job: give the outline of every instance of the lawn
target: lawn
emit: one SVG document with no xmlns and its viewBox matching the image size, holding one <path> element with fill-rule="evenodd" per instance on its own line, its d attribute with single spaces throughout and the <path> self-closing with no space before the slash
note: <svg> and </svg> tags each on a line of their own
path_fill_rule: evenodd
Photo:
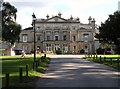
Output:
<svg viewBox="0 0 120 89">
<path fill-rule="evenodd" d="M 2 75 L 0 77 L 2 77 L 2 86 L 5 87 L 5 74 L 8 73 L 10 74 L 10 86 L 19 87 L 33 87 L 35 83 L 36 80 L 37 82 L 37 80 L 41 75 L 41 74 L 45 72 L 46 66 L 47 68 L 49 61 L 50 63 L 50 58 L 46 58 L 46 60 L 41 62 L 37 69 L 35 70 L 33 70 L 33 65 L 34 59 L 33 61 L 34 57 L 33 55 L 28 55 L 24 58 L 21 58 L 21 55 L 16 55 L 18 56 L 0 56 L 1 59 L 2 57 L 2 60 L 0 60 L 0 63 L 2 63 Z M 23 76 L 24 78 L 23 77 L 23 82 L 21 83 L 19 83 L 19 68 L 22 67 L 23 69 Z M 29 70 L 28 72 L 29 76 L 27 77 L 25 76 L 26 74 L 25 69 L 26 71 L 26 65 L 28 65 L 28 70 Z M 39 55 L 38 55 L 36 56 L 36 60 L 38 60 L 42 57 Z"/>
<path fill-rule="evenodd" d="M 120 69 L 120 55 L 96 55 L 98 56 L 94 55 L 96 56 L 88 57 L 87 55 L 86 59 L 92 61 L 99 63 L 104 64 L 117 69 Z M 101 56 L 101 60 L 100 61 L 100 56 Z M 103 59 L 106 58 L 105 60 Z M 118 61 L 119 58 L 119 62 Z M 112 60 L 111 61 L 111 59 L 112 59 Z M 118 65 L 119 64 L 119 67 Z"/>
</svg>

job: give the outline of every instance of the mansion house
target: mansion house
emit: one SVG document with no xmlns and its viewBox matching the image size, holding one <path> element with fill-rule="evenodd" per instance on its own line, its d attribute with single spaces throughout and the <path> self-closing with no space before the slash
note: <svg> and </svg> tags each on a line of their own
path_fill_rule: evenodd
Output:
<svg viewBox="0 0 120 89">
<path fill-rule="evenodd" d="M 84 50 L 86 52 L 94 53 L 97 46 L 95 46 L 99 44 L 98 43 L 95 39 L 94 36 L 96 32 L 96 30 L 95 19 L 90 17 L 88 19 L 88 23 L 86 24 L 81 23 L 79 19 L 80 18 L 73 18 L 71 15 L 69 19 L 67 19 L 63 18 L 61 13 L 59 13 L 59 14 L 55 16 L 49 17 L 49 15 L 46 16 L 46 19 L 41 19 L 37 18 L 35 23 L 35 27 L 36 33 L 35 31 L 36 43 L 36 49 L 40 50 L 41 51 L 54 52 L 59 48 L 63 50 L 65 54 L 66 53 L 80 53 L 80 50 Z M 33 27 L 29 27 L 27 28 L 22 30 L 20 34 L 20 38 L 19 43 L 16 43 L 16 48 L 24 49 L 26 53 L 30 53 L 34 48 L 34 32 Z"/>
</svg>

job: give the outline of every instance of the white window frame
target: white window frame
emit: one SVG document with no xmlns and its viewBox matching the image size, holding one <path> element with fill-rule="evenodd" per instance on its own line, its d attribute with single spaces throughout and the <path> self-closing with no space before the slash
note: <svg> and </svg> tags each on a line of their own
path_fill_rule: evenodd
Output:
<svg viewBox="0 0 120 89">
<path fill-rule="evenodd" d="M 64 52 L 68 52 L 68 47 L 66 45 L 64 48 Z"/>
<path fill-rule="evenodd" d="M 84 38 L 84 42 L 88 42 L 89 34 L 83 34 Z"/>
<path fill-rule="evenodd" d="M 46 51 L 51 51 L 52 49 L 51 44 L 46 44 Z"/>
<path fill-rule="evenodd" d="M 58 50 L 59 47 L 60 49 L 60 45 L 59 44 L 55 44 L 54 46 L 54 50 Z"/>
<path fill-rule="evenodd" d="M 23 36 L 22 34 L 23 42 L 27 42 L 28 40 L 28 35 L 27 34 L 23 34 Z"/>
<path fill-rule="evenodd" d="M 22 49 L 25 51 L 29 50 L 28 49 L 28 45 L 22 45 Z"/>
</svg>

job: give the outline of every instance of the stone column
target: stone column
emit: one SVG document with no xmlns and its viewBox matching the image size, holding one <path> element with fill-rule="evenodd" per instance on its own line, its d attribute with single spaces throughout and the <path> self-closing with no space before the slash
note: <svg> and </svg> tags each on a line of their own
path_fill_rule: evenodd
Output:
<svg viewBox="0 0 120 89">
<path fill-rule="evenodd" d="M 42 33 L 44 33 L 43 37 L 45 42 L 46 39 L 45 32 Z"/>
<path fill-rule="evenodd" d="M 51 40 L 53 41 L 54 39 L 54 32 L 52 30 L 52 34 L 51 32 L 52 36 Z"/>
<path fill-rule="evenodd" d="M 60 36 L 60 40 L 63 40 L 63 32 L 61 31 L 59 32 Z"/>
</svg>

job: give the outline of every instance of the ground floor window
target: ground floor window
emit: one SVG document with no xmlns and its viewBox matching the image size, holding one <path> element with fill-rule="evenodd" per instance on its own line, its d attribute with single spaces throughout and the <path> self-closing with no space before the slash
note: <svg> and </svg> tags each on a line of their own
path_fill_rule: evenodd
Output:
<svg viewBox="0 0 120 89">
<path fill-rule="evenodd" d="M 73 46 L 73 52 L 76 52 L 76 46 Z"/>
<path fill-rule="evenodd" d="M 68 51 L 68 47 L 66 46 L 63 48 L 65 53 L 69 52 Z"/>
<path fill-rule="evenodd" d="M 59 44 L 55 44 L 54 49 L 54 50 L 58 50 L 58 48 L 60 48 Z"/>
<path fill-rule="evenodd" d="M 88 46 L 86 45 L 85 44 L 84 49 L 85 53 L 88 53 Z"/>
<path fill-rule="evenodd" d="M 46 51 L 51 51 L 52 49 L 51 44 L 46 44 Z"/>
<path fill-rule="evenodd" d="M 64 44 L 63 46 L 63 50 L 66 54 L 68 52 L 68 48 L 67 44 Z"/>
<path fill-rule="evenodd" d="M 28 49 L 28 45 L 22 45 L 22 48 L 26 53 Z"/>
</svg>

